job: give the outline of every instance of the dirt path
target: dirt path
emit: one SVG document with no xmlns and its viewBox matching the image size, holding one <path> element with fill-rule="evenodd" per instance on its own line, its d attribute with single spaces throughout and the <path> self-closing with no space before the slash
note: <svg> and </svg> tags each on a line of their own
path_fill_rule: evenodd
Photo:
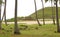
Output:
<svg viewBox="0 0 60 37">
<path fill-rule="evenodd" d="M 38 24 L 37 21 L 21 21 L 17 23 L 21 23 L 24 24 L 22 23 L 27 24 Z M 45 24 L 52 24 L 54 22 L 52 21 L 45 21 Z M 14 22 L 6 22 L 9 24 L 14 24 Z M 38 21 L 42 24 L 43 24 L 43 21 Z M 3 23 L 4 23 L 4 22 L 3 21 Z"/>
</svg>

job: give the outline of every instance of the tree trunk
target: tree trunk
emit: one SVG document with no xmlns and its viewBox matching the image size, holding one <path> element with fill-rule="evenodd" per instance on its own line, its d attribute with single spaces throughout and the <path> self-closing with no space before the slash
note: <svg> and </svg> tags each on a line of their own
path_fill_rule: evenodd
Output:
<svg viewBox="0 0 60 37">
<path fill-rule="evenodd" d="M 60 34 L 60 27 L 59 23 L 58 12 L 58 8 L 57 1 L 59 0 L 56 0 L 56 18 L 57 28 L 57 32 L 59 32 Z"/>
<path fill-rule="evenodd" d="M 2 2 L 4 1 L 0 0 L 0 31 L 2 29 L 1 24 L 2 26 L 1 21 L 2 21 L 1 18 L 1 10 Z"/>
<path fill-rule="evenodd" d="M 6 4 L 7 0 L 5 0 L 4 12 L 4 17 L 6 26 L 7 26 L 6 15 Z"/>
<path fill-rule="evenodd" d="M 20 34 L 18 27 L 17 20 L 17 0 L 15 0 L 15 23 L 14 30 L 14 34 Z"/>
<path fill-rule="evenodd" d="M 37 12 L 36 0 L 34 0 L 35 9 L 36 19 L 37 21 L 39 26 L 41 26 L 41 25 L 38 19 Z"/>
<path fill-rule="evenodd" d="M 0 31 L 1 29 L 1 4 L 0 6 Z"/>
<path fill-rule="evenodd" d="M 43 6 L 42 11 L 43 15 L 42 13 L 43 17 L 43 25 L 45 25 L 45 22 L 44 18 L 45 20 L 44 15 L 44 7 L 43 0 L 41 0 L 42 4 L 42 8 Z"/>
<path fill-rule="evenodd" d="M 51 4 L 52 10 L 51 8 L 52 12 L 52 17 L 53 23 L 55 26 L 55 22 L 54 11 L 53 7 L 54 8 L 52 5 L 52 0 L 51 0 Z"/>
</svg>

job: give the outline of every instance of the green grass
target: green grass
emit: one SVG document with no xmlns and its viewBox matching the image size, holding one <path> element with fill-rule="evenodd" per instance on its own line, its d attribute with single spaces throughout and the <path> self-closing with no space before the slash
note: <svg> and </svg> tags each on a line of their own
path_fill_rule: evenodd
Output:
<svg viewBox="0 0 60 37">
<path fill-rule="evenodd" d="M 9 26 L 1 25 L 3 26 L 1 27 L 5 29 L 0 30 L 0 37 L 60 37 L 60 33 L 55 32 L 57 31 L 57 26 L 56 25 L 48 24 L 49 25 L 44 25 L 40 26 L 36 25 L 19 25 L 19 29 L 21 34 L 19 35 L 14 35 L 13 31 L 14 33 L 14 25 L 7 25 Z M 24 30 L 25 26 L 27 26 L 26 30 L 25 28 Z"/>
</svg>

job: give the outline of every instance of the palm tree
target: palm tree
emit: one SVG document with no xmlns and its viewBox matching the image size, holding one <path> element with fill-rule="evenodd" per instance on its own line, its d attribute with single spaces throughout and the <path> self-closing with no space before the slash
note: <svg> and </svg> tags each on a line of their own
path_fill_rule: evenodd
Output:
<svg viewBox="0 0 60 37">
<path fill-rule="evenodd" d="M 59 23 L 58 12 L 58 5 L 57 4 L 58 0 L 54 0 L 56 1 L 56 18 L 57 28 L 57 32 L 59 32 L 60 34 L 60 27 Z"/>
<path fill-rule="evenodd" d="M 45 25 L 44 14 L 44 7 L 43 0 L 41 0 L 42 4 L 43 9 L 42 7 L 42 9 L 43 13 L 42 11 L 43 15 L 42 13 L 43 17 L 43 25 Z"/>
<path fill-rule="evenodd" d="M 18 27 L 17 20 L 17 0 L 15 0 L 15 23 L 14 30 L 14 34 L 20 34 Z"/>
<path fill-rule="evenodd" d="M 53 23 L 55 26 L 55 22 L 54 11 L 53 7 L 54 8 L 52 5 L 52 0 L 51 0 L 51 4 L 52 10 L 51 8 L 52 12 L 52 17 Z"/>
<path fill-rule="evenodd" d="M 37 12 L 36 0 L 34 0 L 35 9 L 36 19 L 39 25 L 40 27 L 41 25 L 38 19 Z"/>
<path fill-rule="evenodd" d="M 1 29 L 1 12 L 2 0 L 0 0 L 0 31 Z"/>
</svg>

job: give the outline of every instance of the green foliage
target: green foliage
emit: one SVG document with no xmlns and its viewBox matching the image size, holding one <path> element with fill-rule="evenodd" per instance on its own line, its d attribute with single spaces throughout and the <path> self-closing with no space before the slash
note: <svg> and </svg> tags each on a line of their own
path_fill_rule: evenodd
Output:
<svg viewBox="0 0 60 37">
<path fill-rule="evenodd" d="M 22 21 L 25 20 L 23 21 L 29 20 L 33 20 L 33 17 L 32 19 L 29 15 L 28 17 L 17 17 L 17 21 Z M 7 22 L 14 22 L 14 18 L 10 18 L 12 19 L 7 19 Z"/>
<path fill-rule="evenodd" d="M 2 0 L 0 0 L 0 4 L 2 4 Z"/>
<path fill-rule="evenodd" d="M 48 0 L 45 0 L 46 3 Z"/>
<path fill-rule="evenodd" d="M 14 18 L 10 18 L 12 19 L 7 19 L 7 22 L 13 22 L 14 20 Z"/>
<path fill-rule="evenodd" d="M 14 18 L 10 18 L 12 19 L 7 19 L 7 22 L 14 22 Z M 19 21 L 25 18 L 23 17 L 17 17 L 17 21 Z"/>
<path fill-rule="evenodd" d="M 46 18 L 46 19 L 52 19 L 52 7 L 48 7 L 44 9 L 44 18 Z M 38 15 L 37 15 L 39 19 L 42 19 L 43 18 L 43 15 L 42 14 L 43 14 L 42 12 L 43 10 L 41 9 L 37 11 L 38 13 L 37 13 Z M 35 13 L 32 14 L 30 15 L 34 20 L 36 17 Z M 53 11 L 54 10 L 54 17 L 56 17 L 56 8 L 54 7 Z M 60 16 L 60 7 L 58 8 L 58 11 L 59 11 L 59 16 Z M 60 18 L 60 17 L 59 18 Z"/>
</svg>

